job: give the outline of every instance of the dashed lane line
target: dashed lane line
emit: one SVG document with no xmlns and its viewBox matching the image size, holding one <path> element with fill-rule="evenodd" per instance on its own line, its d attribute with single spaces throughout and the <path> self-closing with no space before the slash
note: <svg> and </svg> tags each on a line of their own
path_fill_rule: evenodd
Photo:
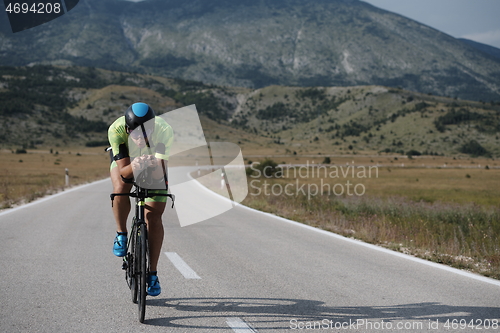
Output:
<svg viewBox="0 0 500 333">
<path fill-rule="evenodd" d="M 194 270 L 190 267 L 188 265 L 176 252 L 165 252 L 165 253 L 168 258 L 180 272 L 186 279 L 201 279 Z"/>
<path fill-rule="evenodd" d="M 236 333 L 258 333 L 255 329 L 251 328 L 246 322 L 239 318 L 235 317 L 230 317 L 226 319 L 226 321 L 227 325 Z"/>
</svg>

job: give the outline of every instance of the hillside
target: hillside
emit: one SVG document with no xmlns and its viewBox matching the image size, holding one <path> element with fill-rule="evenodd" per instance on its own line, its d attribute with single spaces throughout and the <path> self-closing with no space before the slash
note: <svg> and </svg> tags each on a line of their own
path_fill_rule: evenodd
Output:
<svg viewBox="0 0 500 333">
<path fill-rule="evenodd" d="M 342 154 L 377 153 L 418 154 L 454 156 L 459 154 L 496 157 L 500 156 L 500 103 L 490 103 L 467 101 L 411 92 L 406 90 L 376 86 L 302 88 L 298 87 L 272 86 L 260 89 L 218 87 L 198 82 L 80 67 L 35 66 L 24 68 L 0 67 L 0 119 L 4 129 L 0 137 L 0 148 L 27 148 L 80 145 L 106 145 L 107 127 L 131 104 L 139 100 L 149 103 L 160 114 L 185 105 L 195 104 L 201 116 L 207 141 L 227 141 L 238 143 L 244 151 L 266 154 Z"/>
<path fill-rule="evenodd" d="M 0 67 L 0 120 L 4 129 L 0 135 L 0 147 L 13 149 L 17 147 L 30 148 L 56 146 L 81 146 L 106 145 L 108 126 L 134 102 L 143 101 L 148 103 L 160 114 L 186 105 L 195 104 L 200 108 L 199 112 L 204 121 L 217 124 L 214 120 L 220 121 L 228 119 L 232 105 L 213 96 L 211 92 L 215 86 L 207 86 L 199 82 L 104 70 L 91 67 L 40 66 L 29 67 Z"/>
<path fill-rule="evenodd" d="M 41 26 L 15 34 L 11 34 L 7 19 L 0 18 L 0 64 L 15 66 L 34 64 L 47 64 L 93 66 L 111 70 L 132 71 L 199 81 L 209 84 L 260 88 L 271 85 L 294 86 L 336 86 L 381 85 L 421 92 L 470 100 L 500 101 L 500 61 L 463 42 L 429 27 L 401 16 L 377 8 L 358 0 L 265 0 L 261 1 L 239 0 L 150 0 L 138 2 L 111 0 L 82 0 L 69 14 Z"/>
<path fill-rule="evenodd" d="M 239 107 L 231 119 L 233 124 L 237 124 L 246 129 L 273 138 L 289 150 L 302 154 L 309 152 L 366 153 L 375 152 L 388 152 L 406 154 L 411 151 L 416 155 L 453 155 L 467 152 L 472 155 L 499 156 L 500 104 L 463 101 L 380 86 L 331 87 L 304 88 L 272 86 L 239 97 Z"/>
<path fill-rule="evenodd" d="M 488 45 L 470 40 L 469 39 L 459 38 L 459 40 L 483 52 L 499 60 L 500 60 L 500 50 L 499 48 Z"/>
</svg>

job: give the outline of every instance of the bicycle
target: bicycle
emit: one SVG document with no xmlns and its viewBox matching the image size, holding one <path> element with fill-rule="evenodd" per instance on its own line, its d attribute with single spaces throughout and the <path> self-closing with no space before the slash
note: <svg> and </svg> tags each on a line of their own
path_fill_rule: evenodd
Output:
<svg viewBox="0 0 500 333">
<path fill-rule="evenodd" d="M 125 277 L 127 284 L 131 291 L 132 302 L 138 304 L 138 314 L 139 320 L 142 324 L 145 318 L 147 287 L 147 281 L 149 269 L 149 252 L 147 227 L 145 217 L 145 199 L 156 196 L 161 196 L 170 197 L 172 201 L 172 209 L 174 206 L 175 196 L 172 194 L 150 193 L 150 190 L 141 186 L 149 184 L 153 181 L 151 177 L 151 172 L 147 168 L 133 184 L 134 188 L 132 192 L 128 193 L 113 193 L 110 195 L 112 202 L 116 196 L 128 196 L 136 199 L 135 214 L 132 219 L 131 231 L 127 246 L 127 253 L 123 259 L 122 269 L 125 270 Z"/>
</svg>

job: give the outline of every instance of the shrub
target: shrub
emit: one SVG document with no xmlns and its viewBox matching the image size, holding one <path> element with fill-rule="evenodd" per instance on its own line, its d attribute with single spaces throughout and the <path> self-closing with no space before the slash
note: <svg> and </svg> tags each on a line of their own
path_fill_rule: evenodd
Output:
<svg viewBox="0 0 500 333">
<path fill-rule="evenodd" d="M 475 140 L 471 140 L 460 148 L 460 152 L 474 156 L 485 156 L 489 157 L 492 155 Z"/>
<path fill-rule="evenodd" d="M 411 150 L 409 151 L 405 154 L 409 157 L 416 156 L 420 156 L 422 155 L 421 152 L 420 152 L 416 150 Z"/>
<path fill-rule="evenodd" d="M 254 168 L 260 171 L 262 176 L 269 178 L 271 178 L 275 176 L 278 170 L 278 164 L 274 161 L 270 159 L 265 159 L 264 161 L 256 165 Z"/>
</svg>

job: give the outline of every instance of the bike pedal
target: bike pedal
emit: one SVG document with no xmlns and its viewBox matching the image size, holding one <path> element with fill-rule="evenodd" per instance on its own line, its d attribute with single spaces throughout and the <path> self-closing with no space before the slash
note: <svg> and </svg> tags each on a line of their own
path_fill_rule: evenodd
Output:
<svg viewBox="0 0 500 333">
<path fill-rule="evenodd" d="M 126 270 L 128 268 L 128 264 L 127 261 L 123 261 L 122 266 L 122 270 Z"/>
</svg>

